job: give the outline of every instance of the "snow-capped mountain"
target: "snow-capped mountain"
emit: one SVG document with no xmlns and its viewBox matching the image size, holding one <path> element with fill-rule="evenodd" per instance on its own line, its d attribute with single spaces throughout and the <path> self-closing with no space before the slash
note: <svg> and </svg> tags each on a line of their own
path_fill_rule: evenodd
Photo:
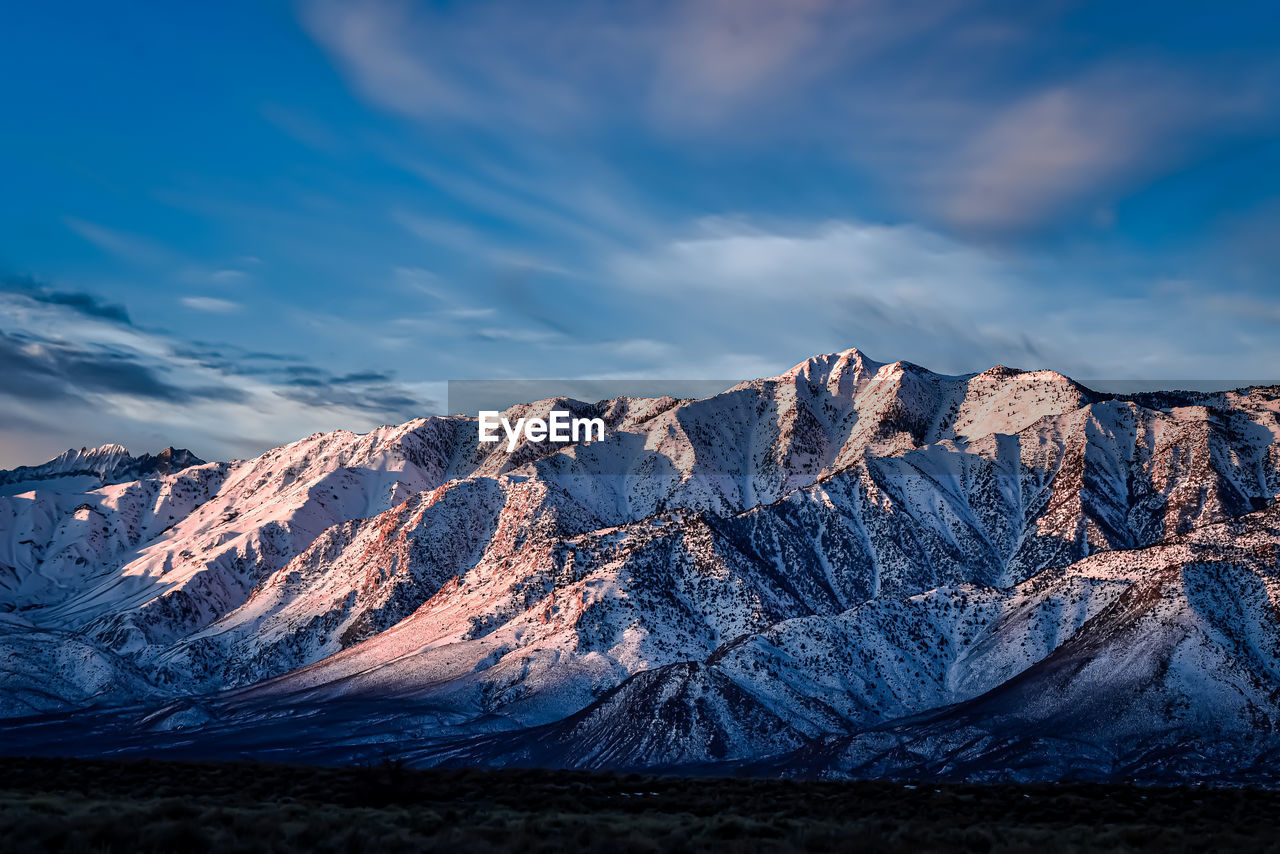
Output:
<svg viewBox="0 0 1280 854">
<path fill-rule="evenodd" d="M 54 459 L 40 465 L 19 467 L 13 470 L 0 471 L 0 492 L 8 494 L 35 489 L 87 489 L 102 485 L 129 481 L 155 474 L 168 474 L 203 462 L 188 450 L 169 447 L 154 455 L 145 453 L 137 457 L 131 456 L 125 447 L 117 444 L 109 444 L 94 448 L 69 449 Z"/>
<path fill-rule="evenodd" d="M 1269 757 L 1280 749 L 1280 510 L 1280 387 L 1217 393 L 1099 394 L 1049 370 L 942 376 L 906 362 L 880 364 L 850 349 L 704 399 L 543 400 L 511 408 L 510 419 L 562 409 L 607 422 L 606 439 L 581 445 L 479 443 L 474 418 L 436 417 L 369 432 L 319 434 L 246 461 L 153 467 L 122 483 L 107 475 L 78 491 L 46 487 L 48 471 L 29 490 L 0 497 L 0 714 L 0 739 L 17 750 L 234 752 L 338 761 L 393 754 L 417 763 L 524 764 L 868 776 L 1234 778 L 1273 779 Z"/>
</svg>

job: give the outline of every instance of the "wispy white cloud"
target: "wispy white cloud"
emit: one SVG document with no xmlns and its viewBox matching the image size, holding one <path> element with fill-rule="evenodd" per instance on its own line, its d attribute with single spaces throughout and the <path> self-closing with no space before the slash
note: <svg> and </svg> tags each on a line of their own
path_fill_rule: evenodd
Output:
<svg viewBox="0 0 1280 854">
<path fill-rule="evenodd" d="M 769 228 L 745 220 L 717 218 L 700 221 L 694 233 L 680 236 L 650 252 L 618 256 L 612 267 L 619 279 L 654 290 L 697 288 L 731 297 L 749 297 L 788 301 L 799 295 L 810 299 L 856 293 L 888 300 L 948 302 L 954 299 L 987 300 L 1004 272 L 995 256 L 914 225 L 891 226 L 843 221 Z"/>
<path fill-rule="evenodd" d="M 272 103 L 266 103 L 259 108 L 264 119 L 287 135 L 310 149 L 324 153 L 333 153 L 343 150 L 344 143 L 340 134 L 311 116 L 300 111 Z"/>
<path fill-rule="evenodd" d="M 649 250 L 615 257 L 609 268 L 611 279 L 664 308 L 679 303 L 666 328 L 667 340 L 678 344 L 678 359 L 696 371 L 733 351 L 744 330 L 771 332 L 751 335 L 759 359 L 782 365 L 811 353 L 860 346 L 877 358 L 904 358 L 942 371 L 968 372 L 1000 363 L 1026 368 L 1049 367 L 1083 378 L 1166 380 L 1237 380 L 1242 384 L 1280 376 L 1280 336 L 1273 335 L 1278 318 L 1273 300 L 1238 292 L 1217 292 L 1205 282 L 1121 281 L 1102 295 L 1091 281 L 1064 277 L 1034 256 L 983 248 L 912 225 L 886 226 L 847 222 L 765 227 L 746 222 L 719 220 Z"/>
<path fill-rule="evenodd" d="M 171 250 L 148 238 L 137 235 L 72 216 L 66 216 L 63 220 L 67 227 L 82 238 L 103 251 L 127 263 L 145 266 L 159 266 L 173 261 L 176 256 Z"/>
<path fill-rule="evenodd" d="M 475 229 L 454 221 L 420 215 L 406 210 L 398 209 L 390 212 L 390 219 L 414 236 L 437 247 L 480 257 L 490 256 L 496 251 L 494 243 Z"/>
<path fill-rule="evenodd" d="M 816 0 L 700 0 L 601 7 L 564 4 L 529 5 L 500 0 L 444 8 L 390 0 L 306 0 L 299 6 L 302 26 L 327 51 L 357 93 L 383 109 L 415 119 L 508 122 L 544 130 L 578 130 L 585 124 L 648 117 L 668 126 L 715 127 L 754 104 L 790 97 L 797 88 L 819 83 L 824 76 L 863 65 L 927 29 L 942 24 L 960 4 L 955 0 L 917 0 L 911 3 L 865 0 L 856 4 Z"/>
<path fill-rule="evenodd" d="M 246 271 L 238 269 L 220 269 L 210 272 L 208 275 L 209 280 L 217 284 L 234 284 L 243 282 L 251 277 Z"/>
<path fill-rule="evenodd" d="M 781 79 L 787 78 L 796 61 L 822 40 L 832 4 L 816 0 L 697 0 L 674 9 L 668 33 L 658 50 L 658 70 L 652 85 L 652 106 L 664 120 L 703 125 L 722 122 L 725 113 Z"/>
<path fill-rule="evenodd" d="M 608 16 L 580 8 L 481 1 L 444 10 L 382 0 L 314 0 L 301 5 L 303 23 L 363 98 L 384 109 L 425 122 L 460 122 L 500 136 L 519 137 L 522 151 L 567 144 L 579 154 L 615 128 L 637 128 L 654 138 L 728 147 L 794 145 L 842 152 L 850 169 L 866 174 L 905 215 L 960 231 L 995 236 L 1033 231 L 1061 217 L 1083 216 L 1110 205 L 1140 182 L 1167 173 L 1215 141 L 1274 117 L 1280 107 L 1272 84 L 1275 69 L 1255 59 L 1226 69 L 1209 64 L 1189 74 L 1154 55 L 1121 50 L 1073 53 L 1071 61 L 1028 75 L 1037 53 L 1053 48 L 1054 9 L 996 9 L 948 0 L 840 3 L 823 0 L 702 0 L 612 9 Z M 522 183 L 538 185 L 534 196 L 418 164 L 417 172 L 465 202 L 550 230 L 589 232 L 595 226 L 578 200 L 568 198 L 563 173 L 533 172 Z M 572 215 L 546 201 L 568 200 Z"/>
<path fill-rule="evenodd" d="M 807 127 L 845 140 L 849 129 L 832 90 L 849 91 L 849 78 L 871 77 L 875 62 L 943 25 L 952 32 L 977 28 L 951 19 L 962 5 L 954 0 L 832 2 L 828 0 L 699 0 L 672 4 L 647 49 L 656 55 L 656 71 L 650 81 L 648 103 L 652 116 L 666 128 L 705 132 L 746 127 L 777 138 L 794 138 L 797 129 Z M 885 81 L 875 80 L 880 92 L 892 98 Z M 857 127 L 856 133 L 863 136 L 869 128 Z"/>
<path fill-rule="evenodd" d="M 389 213 L 389 218 L 409 233 L 436 249 L 444 250 L 477 265 L 494 269 L 533 271 L 569 275 L 569 271 L 543 255 L 530 249 L 514 247 L 477 229 L 452 220 L 424 216 L 397 208 Z"/>
<path fill-rule="evenodd" d="M 550 4 L 533 7 L 485 3 L 429 8 L 392 0 L 311 0 L 300 5 L 300 19 L 305 29 L 326 49 L 357 92 L 383 109 L 412 118 L 516 122 L 525 127 L 556 127 L 588 116 L 594 94 L 574 81 L 575 73 L 599 76 L 617 68 L 623 50 L 630 55 L 644 16 L 628 18 L 617 8 L 595 10 Z"/>
<path fill-rule="evenodd" d="M 414 43 L 414 24 L 409 5 L 402 3 L 326 0 L 301 4 L 301 21 L 321 45 L 328 49 L 359 92 L 381 106 L 397 112 L 419 117 L 437 112 L 456 114 L 467 108 L 463 95 L 434 72 L 422 52 L 423 45 Z"/>
<path fill-rule="evenodd" d="M 917 170 L 917 188 L 945 221 L 964 227 L 1004 230 L 1034 227 L 1076 202 L 1088 201 L 1102 189 L 1109 203 L 1135 181 L 1156 174 L 1185 158 L 1203 134 L 1232 129 L 1240 120 L 1264 115 L 1266 103 L 1240 89 L 1240 80 L 1206 84 L 1158 67 L 1125 66 L 1096 69 L 1079 79 L 1042 89 L 992 111 L 950 152 Z"/>
<path fill-rule="evenodd" d="M 242 307 L 239 303 L 229 300 L 219 298 L 200 296 L 187 296 L 180 299 L 183 305 L 192 310 L 208 313 L 221 314 L 228 314 L 240 311 Z"/>
</svg>

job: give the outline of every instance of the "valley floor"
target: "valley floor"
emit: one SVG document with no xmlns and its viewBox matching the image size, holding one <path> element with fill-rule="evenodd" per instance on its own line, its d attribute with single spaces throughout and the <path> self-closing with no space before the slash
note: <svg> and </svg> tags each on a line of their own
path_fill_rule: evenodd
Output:
<svg viewBox="0 0 1280 854">
<path fill-rule="evenodd" d="M 0 758 L 0 838 L 6 851 L 129 852 L 455 851 L 638 852 L 677 851 L 902 851 L 1048 852 L 1065 851 L 1280 851 L 1280 792 L 1247 789 L 1153 788 L 1075 784 L 974 786 L 872 782 L 843 783 L 625 776 L 549 771 L 410 770 L 391 764 L 368 768 L 328 768 L 248 764 Z"/>
</svg>

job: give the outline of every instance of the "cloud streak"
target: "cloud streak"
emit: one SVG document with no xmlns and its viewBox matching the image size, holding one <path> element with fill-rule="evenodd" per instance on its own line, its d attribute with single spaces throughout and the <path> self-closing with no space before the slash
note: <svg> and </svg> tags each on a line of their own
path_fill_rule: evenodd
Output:
<svg viewBox="0 0 1280 854">
<path fill-rule="evenodd" d="M 423 386 L 405 383 L 388 371 L 331 372 L 297 357 L 213 343 L 188 344 L 158 330 L 146 330 L 130 324 L 125 308 L 103 302 L 91 294 L 54 290 L 23 280 L 10 278 L 0 290 L 0 364 L 0 407 L 11 413 L 2 430 L 23 430 L 12 452 L 31 447 L 36 454 L 57 452 L 61 443 L 121 441 L 137 446 L 189 444 L 207 458 L 242 456 L 323 429 L 366 429 L 382 423 L 398 423 L 438 411 L 440 406 L 423 394 Z M 33 458 L 0 459 L 0 467 L 33 462 Z M 44 425 L 38 435 L 32 436 L 31 424 Z"/>
<path fill-rule="evenodd" d="M 210 400 L 237 401 L 244 399 L 234 388 L 223 386 L 183 388 L 163 379 L 161 370 L 147 364 L 139 354 L 115 347 L 89 344 L 75 344 L 28 334 L 13 335 L 0 331 L 0 357 L 7 368 L 0 380 L 0 393 L 32 399 L 74 401 L 82 404 L 95 395 L 114 395 L 147 398 L 168 403 L 188 403 L 197 397 Z"/>
<path fill-rule="evenodd" d="M 105 302 L 95 295 L 86 292 L 54 290 L 28 277 L 0 277 L 0 293 L 19 295 L 35 302 L 62 307 L 85 316 L 118 323 L 129 327 L 132 323 L 126 310 L 122 305 Z"/>
<path fill-rule="evenodd" d="M 734 150 L 761 144 L 813 147 L 841 157 L 880 186 L 902 213 L 962 233 L 1014 238 L 1112 202 L 1140 183 L 1167 173 L 1223 139 L 1270 125 L 1280 110 L 1273 63 L 1258 59 L 1186 72 L 1149 53 L 1081 54 L 1072 61 L 1028 74 L 1038 55 L 1056 47 L 1055 15 L 1036 10 L 938 0 L 844 3 L 804 0 L 699 0 L 616 10 L 611 19 L 574 5 L 479 2 L 447 10 L 384 0 L 312 0 L 301 5 L 301 21 L 361 97 L 380 108 L 433 126 L 462 125 L 520 142 L 521 149 L 593 140 L 620 129 L 638 130 L 652 139 L 719 145 Z M 558 198 L 564 191 L 562 176 L 544 176 L 543 198 Z M 485 189 L 461 187 L 471 197 Z"/>
<path fill-rule="evenodd" d="M 944 372 L 965 373 L 1000 363 L 1023 368 L 1053 368 L 1083 379 L 1206 380 L 1248 383 L 1280 379 L 1280 339 L 1273 333 L 1279 316 L 1273 299 L 1209 288 L 1205 283 L 1134 279 L 1101 296 L 1087 279 L 1067 277 L 1033 255 L 991 250 L 912 225 L 888 226 L 842 221 L 769 227 L 744 221 L 714 220 L 688 234 L 642 252 L 620 254 L 611 260 L 605 276 L 625 286 L 655 313 L 669 318 L 663 330 L 679 346 L 671 355 L 693 375 L 712 376 L 702 366 L 723 362 L 745 330 L 772 330 L 768 336 L 752 336 L 755 352 L 738 360 L 744 367 L 772 361 L 775 370 L 810 354 L 857 345 L 878 358 L 904 358 Z"/>
<path fill-rule="evenodd" d="M 994 112 L 953 151 L 931 168 L 921 163 L 919 187 L 944 221 L 982 231 L 1016 231 L 1039 225 L 1078 202 L 1111 201 L 1134 182 L 1166 169 L 1187 156 L 1187 149 L 1200 143 L 1199 135 L 1221 133 L 1262 114 L 1265 103 L 1239 90 L 1239 81 L 1196 82 L 1157 67 L 1115 67 L 1095 70 L 1082 78 L 1038 91 Z"/>
<path fill-rule="evenodd" d="M 104 252 L 128 263 L 146 266 L 160 266 L 173 261 L 173 256 L 170 251 L 148 239 L 75 217 L 69 216 L 63 218 L 67 227 L 82 238 Z"/>
<path fill-rule="evenodd" d="M 239 303 L 221 298 L 198 296 L 181 297 L 181 302 L 185 307 L 200 312 L 218 314 L 230 314 L 238 311 L 242 308 Z"/>
</svg>

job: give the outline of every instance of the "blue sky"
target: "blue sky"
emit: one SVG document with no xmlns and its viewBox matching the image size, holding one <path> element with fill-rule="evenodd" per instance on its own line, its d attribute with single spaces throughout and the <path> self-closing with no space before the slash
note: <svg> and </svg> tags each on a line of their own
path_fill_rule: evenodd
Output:
<svg viewBox="0 0 1280 854">
<path fill-rule="evenodd" d="M 8 8 L 0 35 L 0 176 L 0 361 L 0 466 L 39 461 L 68 446 L 120 440 L 137 452 L 176 443 L 207 457 L 243 456 L 324 428 L 362 429 L 443 409 L 444 380 L 467 378 L 627 377 L 726 378 L 773 374 L 810 355 L 857 346 L 879 360 L 906 359 L 956 374 L 1000 364 L 1054 368 L 1082 378 L 1260 381 L 1280 377 L 1280 53 L 1280 15 L 1267 3 L 1027 3 L 729 0 L 683 3 L 413 3 L 382 0 L 111 5 L 54 1 Z"/>
</svg>

